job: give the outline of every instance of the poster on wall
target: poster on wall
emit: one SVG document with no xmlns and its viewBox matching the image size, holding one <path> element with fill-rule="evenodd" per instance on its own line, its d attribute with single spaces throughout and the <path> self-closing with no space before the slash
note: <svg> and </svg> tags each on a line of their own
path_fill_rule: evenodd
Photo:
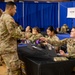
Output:
<svg viewBox="0 0 75 75">
<path fill-rule="evenodd" d="M 75 18 L 75 7 L 70 7 L 72 8 L 67 8 L 67 18 Z"/>
</svg>

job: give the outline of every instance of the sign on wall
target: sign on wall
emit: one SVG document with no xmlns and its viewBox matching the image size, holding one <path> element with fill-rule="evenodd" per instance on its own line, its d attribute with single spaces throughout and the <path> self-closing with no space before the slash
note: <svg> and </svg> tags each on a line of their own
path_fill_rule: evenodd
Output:
<svg viewBox="0 0 75 75">
<path fill-rule="evenodd" d="M 73 8 L 67 8 L 67 18 L 75 18 L 75 7 L 71 7 Z"/>
</svg>

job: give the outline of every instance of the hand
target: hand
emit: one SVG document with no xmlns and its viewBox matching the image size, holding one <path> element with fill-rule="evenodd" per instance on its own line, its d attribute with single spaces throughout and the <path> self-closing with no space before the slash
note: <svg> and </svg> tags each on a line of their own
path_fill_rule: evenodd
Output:
<svg viewBox="0 0 75 75">
<path fill-rule="evenodd" d="M 42 41 L 45 41 L 46 40 L 45 37 L 40 37 L 41 42 Z"/>
<path fill-rule="evenodd" d="M 59 51 L 62 56 L 66 56 L 66 53 L 62 50 Z"/>
<path fill-rule="evenodd" d="M 49 43 L 46 42 L 44 43 L 43 44 L 43 45 L 47 45 Z"/>
</svg>

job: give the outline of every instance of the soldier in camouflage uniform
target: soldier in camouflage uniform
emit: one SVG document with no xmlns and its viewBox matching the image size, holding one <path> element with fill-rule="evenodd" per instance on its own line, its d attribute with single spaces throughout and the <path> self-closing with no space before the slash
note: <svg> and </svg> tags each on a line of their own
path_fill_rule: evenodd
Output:
<svg viewBox="0 0 75 75">
<path fill-rule="evenodd" d="M 29 43 L 30 42 L 29 39 L 32 35 L 33 34 L 29 32 L 25 32 L 25 35 L 23 39 L 25 44 Z"/>
<path fill-rule="evenodd" d="M 55 41 L 59 41 L 59 38 L 56 36 L 54 28 L 52 26 L 48 27 L 46 31 L 47 31 L 47 36 L 39 38 L 42 39 L 44 41 L 48 40 L 51 41 L 51 40 Z M 58 47 L 57 44 L 52 45 L 54 46 L 56 51 L 58 51 Z"/>
<path fill-rule="evenodd" d="M 25 32 L 29 32 L 32 33 L 32 28 L 29 26 L 27 26 L 25 30 Z"/>
<path fill-rule="evenodd" d="M 27 43 L 29 43 L 29 39 L 32 35 L 32 28 L 29 26 L 27 26 L 25 30 L 25 34 L 24 38 L 25 42 L 24 40 L 25 45 Z"/>
<path fill-rule="evenodd" d="M 51 26 L 47 28 L 47 35 L 49 35 L 45 37 L 47 38 L 45 39 L 52 40 L 58 41 L 60 39 L 56 36 L 54 28 Z"/>
<path fill-rule="evenodd" d="M 0 66 L 2 66 L 2 59 L 0 55 Z M 3 12 L 2 8 L 1 10 L 0 8 L 0 18 Z"/>
<path fill-rule="evenodd" d="M 32 36 L 28 39 L 33 43 L 38 39 L 44 35 L 40 34 L 40 29 L 38 27 L 34 27 L 33 29 L 32 27 Z"/>
<path fill-rule="evenodd" d="M 22 34 L 22 33 L 19 27 L 17 27 L 15 22 L 12 16 L 14 16 L 14 15 L 16 12 L 16 6 L 14 2 L 9 2 L 6 4 L 6 8 L 5 11 L 0 18 L 0 53 L 4 61 L 7 68 L 7 74 L 5 75 L 21 75 L 20 72 L 20 63 L 17 52 L 17 39 L 21 38 Z"/>
<path fill-rule="evenodd" d="M 64 51 L 60 50 L 60 54 L 63 56 L 75 58 L 75 27 L 73 27 L 71 31 L 70 36 L 72 38 L 67 38 L 59 41 L 51 40 L 47 40 L 49 43 L 53 45 L 53 44 L 57 44 L 60 48 L 61 45 L 67 44 L 67 55 Z"/>
<path fill-rule="evenodd" d="M 61 32 L 63 33 L 67 33 L 68 26 L 65 24 L 61 27 Z"/>
</svg>

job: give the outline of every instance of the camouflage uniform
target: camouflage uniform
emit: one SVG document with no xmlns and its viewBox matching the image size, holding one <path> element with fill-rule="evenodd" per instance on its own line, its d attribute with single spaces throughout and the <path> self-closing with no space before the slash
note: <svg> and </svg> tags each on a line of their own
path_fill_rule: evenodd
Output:
<svg viewBox="0 0 75 75">
<path fill-rule="evenodd" d="M 36 40 L 43 36 L 43 35 L 39 33 L 40 34 L 34 35 L 32 35 L 29 39 L 30 41 L 34 43 Z"/>
<path fill-rule="evenodd" d="M 45 37 L 49 40 L 52 40 L 59 41 L 59 38 L 55 35 L 51 37 L 47 36 Z"/>
<path fill-rule="evenodd" d="M 65 24 L 61 27 L 61 32 L 66 33 L 67 33 L 68 26 Z"/>
<path fill-rule="evenodd" d="M 51 40 L 55 41 L 59 41 L 59 38 L 55 35 L 51 37 L 47 36 L 46 37 L 49 41 L 53 41 Z M 53 46 L 54 46 L 56 51 L 58 52 L 58 48 L 57 44 L 53 44 Z"/>
<path fill-rule="evenodd" d="M 75 58 L 75 41 L 71 38 L 67 38 L 59 41 L 51 41 L 53 40 L 49 41 L 51 44 L 57 44 L 59 46 L 66 44 L 67 44 L 67 51 L 69 55 L 69 57 L 71 57 Z"/>
<path fill-rule="evenodd" d="M 2 66 L 2 58 L 0 54 L 0 66 Z M 1 10 L 0 8 L 0 18 L 3 12 L 2 8 Z"/>
<path fill-rule="evenodd" d="M 7 75 L 21 75 L 20 72 L 20 63 L 17 52 L 17 39 L 19 39 L 22 35 L 20 28 L 16 26 L 16 24 L 14 20 L 9 14 L 3 13 L 1 17 L 0 18 L 0 53 L 6 65 L 7 69 L 8 70 Z"/>
</svg>

